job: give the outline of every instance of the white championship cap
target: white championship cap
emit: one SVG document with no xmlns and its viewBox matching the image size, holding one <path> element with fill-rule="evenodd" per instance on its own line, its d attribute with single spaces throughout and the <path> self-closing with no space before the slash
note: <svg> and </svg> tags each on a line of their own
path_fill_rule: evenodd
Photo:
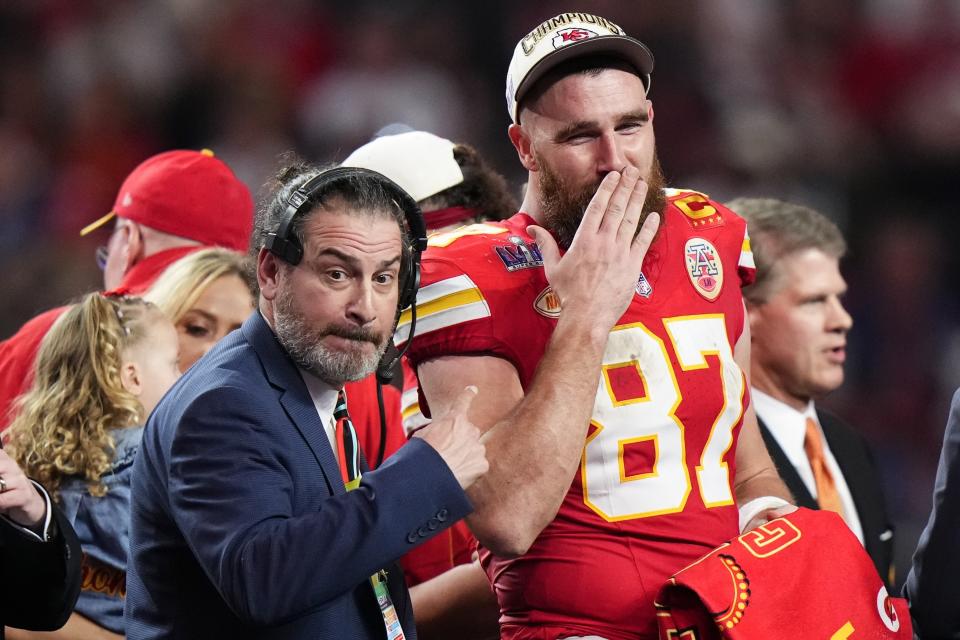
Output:
<svg viewBox="0 0 960 640">
<path fill-rule="evenodd" d="M 409 131 L 403 133 L 381 136 L 358 148 L 345 159 L 341 166 L 365 168 L 379 172 L 395 182 L 419 202 L 444 190 L 463 182 L 464 178 L 462 171 L 453 154 L 454 142 L 430 133 L 421 131 Z"/>
<path fill-rule="evenodd" d="M 518 123 L 518 104 L 528 90 L 551 69 L 567 60 L 588 55 L 609 55 L 621 58 L 635 68 L 649 91 L 654 61 L 652 53 L 643 43 L 626 35 L 619 26 L 601 17 L 582 12 L 572 12 L 561 14 L 543 22 L 518 42 L 508 69 L 506 84 L 506 98 L 509 113 L 514 123 Z"/>
</svg>

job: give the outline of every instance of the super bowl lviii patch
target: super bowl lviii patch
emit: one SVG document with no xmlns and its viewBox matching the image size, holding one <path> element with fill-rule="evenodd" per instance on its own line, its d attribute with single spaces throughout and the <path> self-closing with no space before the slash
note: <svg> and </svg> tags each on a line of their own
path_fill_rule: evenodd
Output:
<svg viewBox="0 0 960 640">
<path fill-rule="evenodd" d="M 508 238 L 512 245 L 498 245 L 493 248 L 509 272 L 530 268 L 543 266 L 543 258 L 538 246 L 535 242 L 528 242 L 515 235 Z"/>
<path fill-rule="evenodd" d="M 708 301 L 714 301 L 718 296 L 723 286 L 723 266 L 716 248 L 707 240 L 700 238 L 691 238 L 686 243 L 684 251 L 687 273 L 696 291 Z"/>
</svg>

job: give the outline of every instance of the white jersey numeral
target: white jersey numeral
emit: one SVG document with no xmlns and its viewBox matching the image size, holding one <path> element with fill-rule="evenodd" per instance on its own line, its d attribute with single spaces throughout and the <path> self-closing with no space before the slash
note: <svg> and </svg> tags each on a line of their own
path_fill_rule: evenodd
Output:
<svg viewBox="0 0 960 640">
<path fill-rule="evenodd" d="M 585 503 L 607 521 L 615 521 L 681 512 L 693 487 L 686 460 L 685 426 L 675 413 L 683 398 L 665 343 L 641 323 L 617 326 L 611 331 L 602 365 L 602 372 L 592 418 L 595 429 L 585 444 L 581 473 Z M 724 315 L 716 314 L 668 318 L 663 322 L 682 372 L 711 368 L 706 356 L 716 356 L 723 393 L 723 405 L 714 420 L 696 472 L 696 482 L 705 506 L 715 507 L 733 504 L 731 479 L 726 457 L 733 444 L 733 430 L 742 416 L 745 379 L 734 358 L 726 332 Z M 624 461 L 624 448 L 642 442 L 650 442 L 654 452 L 653 469 L 630 475 Z M 641 397 L 627 398 L 615 394 L 612 379 L 622 367 L 634 368 L 643 384 L 644 392 Z"/>
</svg>

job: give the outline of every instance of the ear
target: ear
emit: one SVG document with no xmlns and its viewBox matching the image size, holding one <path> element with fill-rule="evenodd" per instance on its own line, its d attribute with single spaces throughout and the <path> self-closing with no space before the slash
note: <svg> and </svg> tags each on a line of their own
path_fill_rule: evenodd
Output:
<svg viewBox="0 0 960 640">
<path fill-rule="evenodd" d="M 751 336 L 755 336 L 757 333 L 757 328 L 762 324 L 763 320 L 762 306 L 751 302 L 744 300 L 747 319 L 750 328 Z"/>
<path fill-rule="evenodd" d="M 653 123 L 654 117 L 654 110 L 652 101 L 648 100 L 647 99 L 648 114 L 649 118 L 649 122 Z"/>
<path fill-rule="evenodd" d="M 257 257 L 257 278 L 260 292 L 264 299 L 271 301 L 275 298 L 278 286 L 279 273 L 282 267 L 279 258 L 265 248 L 261 248 Z"/>
<path fill-rule="evenodd" d="M 138 364 L 131 360 L 124 360 L 121 364 L 120 375 L 121 383 L 125 390 L 139 398 L 143 391 L 143 387 Z"/>
<path fill-rule="evenodd" d="M 527 133 L 520 124 L 511 124 L 508 129 L 508 136 L 516 150 L 521 163 L 528 171 L 537 171 L 538 167 L 535 156 L 532 149 L 532 141 Z"/>
<path fill-rule="evenodd" d="M 121 257 L 123 261 L 123 272 L 125 273 L 137 263 L 141 261 L 145 257 L 145 244 L 141 227 L 138 223 L 127 220 L 125 227 L 126 241 L 121 250 Z"/>
</svg>

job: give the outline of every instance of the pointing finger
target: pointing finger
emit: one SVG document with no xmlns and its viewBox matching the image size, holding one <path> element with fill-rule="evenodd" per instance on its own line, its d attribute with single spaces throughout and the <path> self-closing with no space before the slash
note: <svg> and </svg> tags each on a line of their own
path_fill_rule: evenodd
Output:
<svg viewBox="0 0 960 640">
<path fill-rule="evenodd" d="M 478 393 L 478 388 L 474 385 L 468 385 L 460 393 L 455 400 L 449 412 L 451 416 L 466 415 L 473 401 L 476 397 Z"/>
</svg>

